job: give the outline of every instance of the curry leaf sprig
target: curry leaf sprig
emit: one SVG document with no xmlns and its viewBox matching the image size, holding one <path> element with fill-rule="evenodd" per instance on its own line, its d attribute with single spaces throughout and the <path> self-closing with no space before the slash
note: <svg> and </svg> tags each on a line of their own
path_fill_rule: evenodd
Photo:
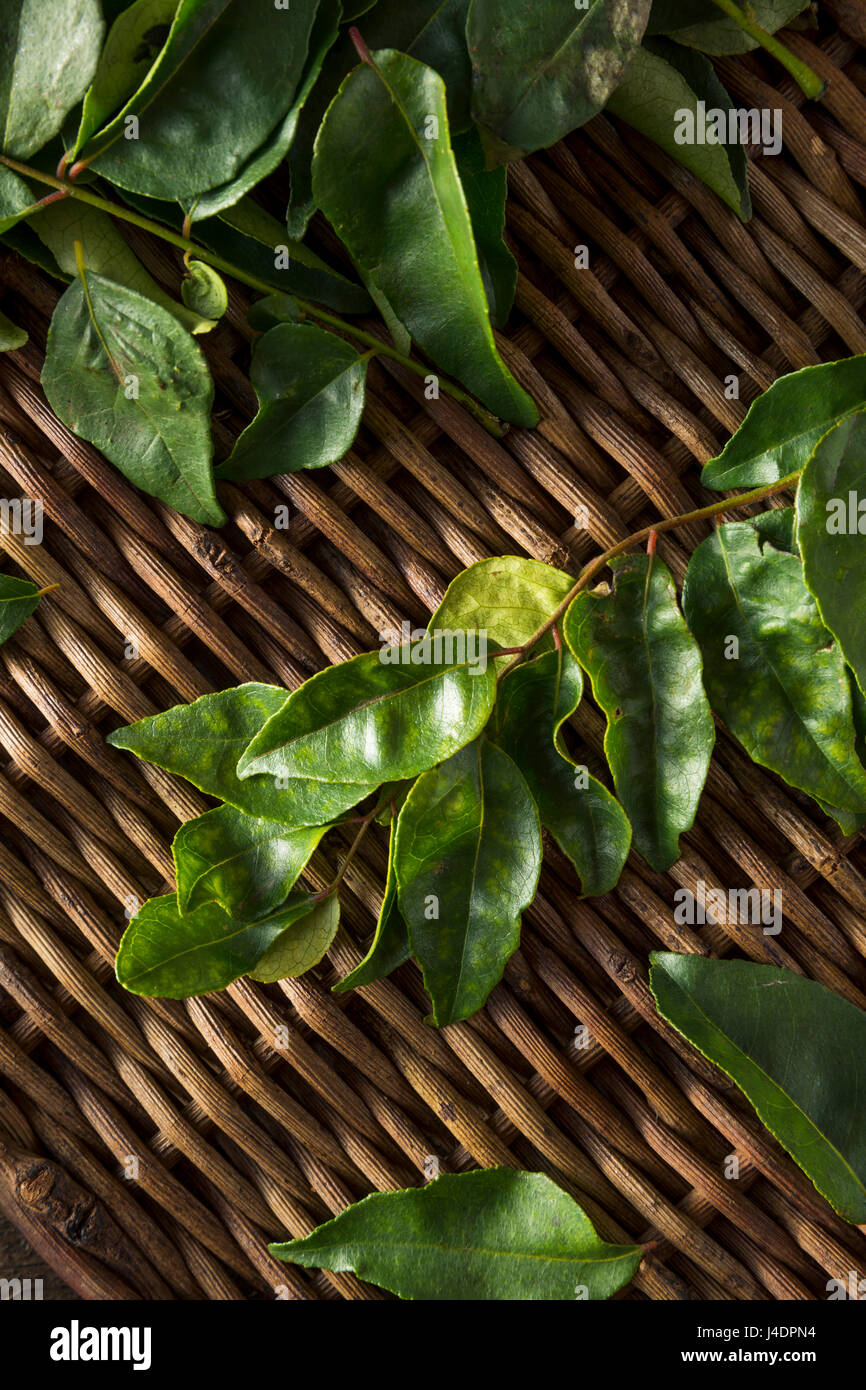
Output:
<svg viewBox="0 0 866 1390">
<path fill-rule="evenodd" d="M 42 381 L 51 406 L 68 428 L 98 446 L 131 482 L 200 522 L 218 527 L 226 520 L 214 484 L 327 466 L 345 455 L 360 428 L 370 358 L 388 356 L 425 378 L 425 392 L 450 394 L 494 433 L 538 423 L 538 409 L 501 356 L 493 332 L 507 321 L 515 296 L 517 265 L 503 238 L 508 162 L 554 143 L 606 107 L 700 176 L 744 219 L 751 215 L 744 146 L 756 133 L 738 115 L 707 57 L 763 46 L 815 97 L 823 85 L 772 33 L 802 10 L 802 0 L 774 0 L 742 10 L 730 1 L 613 0 L 508 6 L 481 0 L 382 0 L 361 6 L 330 0 L 298 0 L 290 6 L 232 0 L 138 0 L 114 10 L 106 33 L 97 0 L 60 0 L 48 7 L 8 0 L 9 23 L 0 55 L 0 238 L 69 286 L 54 311 Z M 209 332 L 230 304 L 226 276 L 266 297 L 249 315 L 257 333 L 250 371 L 260 410 L 229 456 L 214 469 L 209 368 L 191 335 Z M 183 252 L 175 295 L 168 294 L 151 278 L 118 229 L 126 221 Z M 322 212 L 345 247 L 358 280 L 323 259 L 306 240 L 314 211 Z M 292 182 L 284 221 L 262 206 L 260 186 L 284 164 Z M 679 140 L 677 123 L 707 112 L 733 128 L 723 138 Z M 0 351 L 22 347 L 26 331 L 0 318 Z M 376 309 L 383 322 L 372 331 L 351 317 Z"/>
</svg>

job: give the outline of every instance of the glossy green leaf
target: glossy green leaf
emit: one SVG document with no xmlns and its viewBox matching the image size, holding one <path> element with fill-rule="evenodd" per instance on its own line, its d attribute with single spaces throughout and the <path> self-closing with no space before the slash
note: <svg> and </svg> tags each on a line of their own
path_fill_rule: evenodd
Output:
<svg viewBox="0 0 866 1390">
<path fill-rule="evenodd" d="M 443 80 L 430 68 L 390 49 L 373 55 L 374 67 L 363 63 L 345 81 L 326 116 L 316 142 L 313 166 L 314 198 L 347 247 L 363 278 L 384 296 L 413 339 L 441 370 L 460 381 L 499 416 L 528 428 L 539 419 L 533 403 L 511 375 L 496 350 L 467 207 L 450 144 Z M 369 141 L 370 128 L 377 130 L 375 145 Z"/>
<path fill-rule="evenodd" d="M 388 975 L 411 957 L 411 948 L 406 924 L 399 909 L 397 883 L 394 865 L 394 853 L 396 834 L 396 819 L 392 813 L 388 869 L 385 889 L 374 937 L 366 956 L 346 977 L 333 987 L 334 992 L 340 993 L 369 984 Z"/>
<path fill-rule="evenodd" d="M 734 105 L 709 61 L 700 53 L 660 40 L 645 43 L 636 53 L 625 76 L 607 102 L 608 110 L 648 137 L 715 191 L 745 222 L 752 214 L 745 154 L 741 144 L 724 142 L 712 144 L 703 142 L 703 116 L 706 109 L 722 111 L 727 127 L 727 113 Z"/>
<path fill-rule="evenodd" d="M 248 816 L 230 805 L 224 805 L 185 823 L 176 834 L 172 847 L 176 873 L 178 908 L 184 914 L 208 902 L 216 902 L 228 912 L 244 917 L 260 916 L 275 909 L 283 903 L 329 826 L 294 829 L 269 819 Z"/>
<path fill-rule="evenodd" d="M 363 313 L 372 307 L 367 291 L 335 270 L 302 243 L 287 237 L 285 228 L 258 205 L 244 198 L 218 216 L 195 224 L 196 240 L 220 256 L 279 290 L 313 300 L 339 313 Z"/>
<path fill-rule="evenodd" d="M 4 314 L 0 311 L 0 351 L 8 351 L 22 347 L 28 340 L 29 335 L 26 330 L 14 323 Z"/>
<path fill-rule="evenodd" d="M 319 0 L 309 40 L 309 55 L 290 108 L 282 121 L 261 148 L 255 152 L 239 173 L 230 181 L 220 187 L 211 189 L 196 200 L 191 210 L 196 219 L 206 219 L 233 205 L 276 169 L 287 154 L 295 138 L 302 109 L 319 77 L 325 57 L 333 45 L 339 32 L 340 0 Z"/>
<path fill-rule="evenodd" d="M 847 810 L 866 809 L 866 775 L 856 759 L 849 688 L 842 656 L 805 585 L 800 558 L 764 544 L 748 521 L 723 525 L 694 551 L 683 587 L 684 614 L 703 654 L 705 683 L 712 707 L 753 759 L 814 796 Z"/>
<path fill-rule="evenodd" d="M 263 333 L 280 324 L 299 322 L 300 313 L 297 301 L 291 296 L 280 292 L 276 292 L 254 302 L 249 309 L 247 316 L 249 326 L 258 332 Z"/>
<path fill-rule="evenodd" d="M 13 158 L 26 159 L 48 143 L 60 130 L 66 116 L 84 94 L 95 70 L 105 29 L 98 0 L 50 0 L 4 0 L 0 12 L 0 118 L 3 126 L 2 151 Z"/>
<path fill-rule="evenodd" d="M 570 3 L 502 4 L 500 0 L 472 0 L 466 36 L 473 64 L 472 115 L 481 128 L 490 160 L 501 163 L 554 144 L 602 109 L 640 44 L 650 10 L 650 0 L 589 0 L 581 9 Z"/>
<path fill-rule="evenodd" d="M 361 28 L 365 42 L 371 49 L 392 48 L 407 54 L 437 71 L 446 85 L 449 122 L 453 134 L 468 127 L 471 69 L 465 36 L 469 0 L 381 0 L 367 8 Z M 291 195 L 287 215 L 289 236 L 302 237 L 316 208 L 312 187 L 312 161 L 315 138 L 327 109 L 347 75 L 357 65 L 358 55 L 349 34 L 345 32 L 326 59 L 320 79 L 302 114 L 288 160 L 291 172 Z M 347 18 L 344 4 L 344 23 Z"/>
<path fill-rule="evenodd" d="M 331 946 L 339 926 L 340 908 L 338 897 L 334 895 L 318 903 L 298 918 L 277 938 L 254 968 L 248 972 L 250 977 L 261 982 L 270 983 L 286 978 L 298 977 L 317 964 Z"/>
<path fill-rule="evenodd" d="M 40 592 L 36 584 L 30 581 L 13 576 L 0 574 L 0 645 L 7 640 L 35 610 L 38 605 Z"/>
<path fill-rule="evenodd" d="M 111 122 L 84 145 L 81 152 L 96 171 L 116 184 L 151 197 L 169 199 L 189 198 L 235 179 L 253 154 L 266 142 L 291 105 L 304 69 L 317 0 L 293 0 L 288 9 L 269 4 L 247 5 L 241 0 L 182 0 L 163 48 L 142 82 Z M 127 116 L 136 117 L 137 133 L 130 139 Z"/>
<path fill-rule="evenodd" d="M 689 45 L 711 55 L 739 54 L 758 47 L 757 42 L 747 34 L 731 19 L 719 10 L 712 0 L 654 0 L 647 30 L 649 34 L 666 34 L 675 38 L 679 43 Z M 759 25 L 771 33 L 786 24 L 806 7 L 804 0 L 749 0 L 748 13 Z"/>
<path fill-rule="evenodd" d="M 545 1175 L 497 1168 L 440 1177 L 425 1187 L 370 1195 L 305 1237 L 268 1247 L 277 1258 L 314 1268 L 351 1272 L 404 1298 L 437 1301 L 510 1301 L 605 1299 L 632 1279 L 644 1252 L 640 1246 L 613 1246 L 600 1241 L 584 1211 Z"/>
<path fill-rule="evenodd" d="M 27 182 L 12 170 L 0 165 L 0 235 L 6 236 L 22 219 L 41 212 L 37 207 L 37 200 L 40 195 L 33 192 Z"/>
<path fill-rule="evenodd" d="M 75 243 L 80 242 L 83 249 L 83 259 L 89 275 L 95 273 L 119 286 L 131 290 L 165 309 L 194 334 L 209 331 L 214 325 L 214 317 L 173 300 L 146 270 L 109 215 L 98 209 L 71 197 L 46 207 L 33 221 L 32 226 L 43 245 L 47 247 L 65 277 L 74 278 L 77 272 Z"/>
<path fill-rule="evenodd" d="M 297 778 L 278 785 L 272 776 L 246 776 L 242 782 L 236 775 L 237 762 L 258 731 L 286 704 L 287 692 L 278 687 L 254 683 L 203 696 L 189 705 L 182 705 L 112 732 L 106 739 L 113 746 L 131 751 L 140 758 L 185 778 L 203 791 L 254 817 L 262 817 L 297 828 L 324 825 L 364 798 L 374 787 L 313 782 Z"/>
<path fill-rule="evenodd" d="M 449 586 L 442 602 L 431 618 L 428 627 L 429 632 L 448 630 L 465 631 L 477 629 L 486 632 L 488 641 L 505 648 L 526 643 L 559 606 L 575 583 L 574 577 L 540 562 L 515 556 L 504 556 L 478 562 L 456 576 Z M 552 639 L 547 637 L 535 649 L 540 652 L 552 646 Z"/>
<path fill-rule="evenodd" d="M 116 960 L 116 978 L 129 992 L 155 997 L 183 998 L 222 989 L 238 978 L 253 971 L 280 935 L 311 910 L 312 895 L 298 892 L 281 907 L 254 922 L 232 917 L 215 903 L 208 903 L 187 914 L 180 914 L 175 894 L 149 899 L 131 921 L 122 938 Z"/>
<path fill-rule="evenodd" d="M 793 554 L 797 553 L 795 534 L 796 513 L 794 507 L 785 507 L 772 509 L 749 519 L 749 523 L 762 539 L 768 541 L 777 549 Z"/>
<path fill-rule="evenodd" d="M 663 872 L 679 858 L 679 836 L 693 825 L 714 742 L 714 726 L 702 684 L 700 652 L 681 616 L 671 575 L 660 559 L 638 554 L 613 559 L 614 587 L 612 593 L 580 593 L 566 615 L 563 632 L 569 647 L 591 677 L 595 697 L 607 717 L 605 749 L 619 799 L 631 822 L 636 847 L 652 867 Z"/>
<path fill-rule="evenodd" d="M 217 468 L 217 477 L 235 480 L 270 476 L 326 466 L 342 458 L 354 443 L 364 409 L 367 359 L 336 335 L 309 324 L 282 324 L 265 333 L 254 349 L 250 377 L 259 401 L 259 412 L 240 436 L 229 458 Z"/>
<path fill-rule="evenodd" d="M 163 48 L 178 6 L 177 0 L 136 0 L 118 15 L 111 26 L 90 86 L 85 95 L 75 148 L 78 149 L 118 111 L 138 89 Z"/>
<path fill-rule="evenodd" d="M 624 811 L 608 790 L 582 766 L 579 770 L 568 755 L 562 737 L 562 725 L 576 709 L 582 695 L 582 673 L 573 656 L 568 651 L 550 651 L 518 667 L 504 679 L 496 709 L 496 741 L 520 768 L 539 811 L 543 826 L 549 830 L 578 873 L 583 896 L 609 892 L 619 879 L 631 843 L 631 827 Z"/>
<path fill-rule="evenodd" d="M 182 283 L 181 290 L 183 301 L 187 308 L 206 320 L 216 321 L 224 315 L 228 307 L 228 294 L 226 285 L 219 273 L 211 266 L 200 260 L 190 260 L 187 274 Z"/>
<path fill-rule="evenodd" d="M 830 363 L 810 366 L 780 378 L 752 404 L 744 421 L 720 455 L 705 466 L 701 476 L 702 485 L 719 490 L 756 486 L 774 482 L 805 466 L 818 440 L 844 416 L 866 408 L 866 354 Z"/>
<path fill-rule="evenodd" d="M 431 644 L 420 643 L 360 655 L 317 674 L 293 693 L 250 744 L 237 765 L 240 778 L 267 772 L 274 776 L 307 777 L 324 783 L 341 782 L 379 785 L 386 781 L 415 776 L 471 742 L 485 726 L 496 697 L 496 681 L 492 662 L 479 669 L 457 651 L 444 652 L 438 661 Z M 400 660 L 382 661 L 383 654 Z"/>
<path fill-rule="evenodd" d="M 802 475 L 797 494 L 797 533 L 806 584 L 815 598 L 822 620 L 839 642 L 842 653 L 857 678 L 861 691 L 866 692 L 866 637 L 863 620 L 866 593 L 866 413 L 860 412 L 841 421 L 820 440 Z"/>
<path fill-rule="evenodd" d="M 504 168 L 486 169 L 483 147 L 477 129 L 473 127 L 454 139 L 454 153 L 471 220 L 481 272 L 493 324 L 498 329 L 505 328 L 512 309 L 516 292 L 518 272 L 517 262 L 504 241 L 507 172 Z"/>
<path fill-rule="evenodd" d="M 395 851 L 395 867 L 401 911 L 433 1005 L 433 1021 L 440 1027 L 472 1015 L 482 1006 L 519 943 L 521 914 L 534 898 L 541 866 L 541 839 L 538 812 L 525 781 L 515 763 L 497 746 L 484 739 L 466 746 L 448 760 L 418 778 L 399 815 Z"/>
<path fill-rule="evenodd" d="M 653 952 L 650 983 L 660 1013 L 687 1039 L 731 1078 L 750 1100 L 760 1118 L 839 1213 L 854 1224 L 866 1223 L 866 1111 L 861 1100 L 866 1091 L 866 1013 L 825 987 L 787 969 L 753 963 Z"/>
<path fill-rule="evenodd" d="M 189 334 L 168 311 L 140 294 L 90 272 L 76 279 L 59 301 L 50 324 L 41 383 L 50 405 L 65 425 L 101 450 L 133 484 L 195 520 L 219 527 L 226 518 L 216 499 L 211 464 L 210 412 L 214 389 L 205 359 Z"/>
</svg>

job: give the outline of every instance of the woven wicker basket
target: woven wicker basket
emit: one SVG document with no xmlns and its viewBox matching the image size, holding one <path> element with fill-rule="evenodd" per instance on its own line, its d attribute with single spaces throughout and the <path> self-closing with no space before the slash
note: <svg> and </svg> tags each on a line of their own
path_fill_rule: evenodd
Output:
<svg viewBox="0 0 866 1390">
<path fill-rule="evenodd" d="M 754 397 L 785 371 L 866 350 L 866 50 L 863 0 L 839 0 L 821 7 L 840 25 L 820 38 L 790 31 L 785 41 L 831 82 L 822 103 L 806 108 L 795 86 L 759 56 L 719 64 L 736 102 L 783 109 L 784 153 L 750 161 L 755 217 L 745 228 L 700 182 L 606 117 L 512 172 L 509 230 L 523 273 L 504 355 L 543 409 L 541 428 L 495 440 L 449 400 L 425 402 L 415 380 L 386 363 L 371 368 L 370 398 L 357 448 L 330 471 L 220 488 L 230 525 L 217 535 L 135 492 L 111 466 L 54 420 L 39 389 L 42 346 L 59 287 L 11 252 L 3 259 L 3 306 L 31 335 L 0 367 L 0 492 L 44 501 L 44 545 L 3 534 L 3 567 L 59 587 L 0 653 L 0 1206 L 73 1290 L 90 1299 L 384 1298 L 351 1275 L 312 1273 L 271 1260 L 266 1241 L 304 1232 L 367 1192 L 421 1183 L 430 1173 L 498 1163 L 548 1172 L 581 1202 L 605 1239 L 655 1241 L 625 1299 L 825 1299 L 828 1279 L 866 1276 L 866 1238 L 840 1220 L 758 1122 L 739 1092 L 657 1018 L 646 982 L 650 949 L 743 956 L 795 968 L 866 1007 L 866 852 L 720 734 L 698 822 L 671 873 L 659 876 L 633 855 L 614 894 L 580 902 L 573 873 L 552 845 L 520 948 L 481 1014 L 438 1032 L 424 1024 L 425 998 L 416 966 L 344 997 L 329 987 L 360 959 L 375 924 L 386 846 L 372 839 L 347 872 L 342 931 L 321 968 L 275 987 L 241 981 L 221 995 L 180 1002 L 136 999 L 115 984 L 112 962 L 130 902 L 167 889 L 174 829 L 209 804 L 192 787 L 104 745 L 108 729 L 248 679 L 295 686 L 317 669 L 375 646 L 380 629 L 426 618 L 458 570 L 491 554 L 524 553 L 571 570 L 634 529 L 709 501 L 697 482 L 699 465 L 717 452 Z M 677 927 L 671 910 L 676 887 L 779 887 L 786 918 L 779 938 L 742 926 Z M 217 384 L 217 445 L 223 451 L 252 413 L 245 297 L 233 290 L 228 317 L 204 344 Z M 134 241 L 150 271 L 176 291 L 179 267 L 159 243 Z M 601 717 L 587 701 L 576 718 L 591 769 L 600 767 Z M 696 526 L 659 547 L 678 578 L 704 530 Z M 321 887 L 336 868 L 319 855 L 309 877 Z M 574 246 L 590 246 L 590 270 L 575 270 Z M 739 1179 L 725 1176 L 729 1155 L 739 1157 Z M 334 256 L 326 226 L 315 234 Z M 288 502 L 288 530 L 274 523 Z"/>
</svg>

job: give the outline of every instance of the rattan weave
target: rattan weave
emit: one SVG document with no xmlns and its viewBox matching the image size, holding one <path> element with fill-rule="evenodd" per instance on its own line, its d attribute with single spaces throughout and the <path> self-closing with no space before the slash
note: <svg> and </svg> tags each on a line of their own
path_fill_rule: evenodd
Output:
<svg viewBox="0 0 866 1390">
<path fill-rule="evenodd" d="M 823 35 L 788 32 L 785 40 L 831 82 L 822 103 L 808 106 L 776 66 L 755 55 L 719 65 L 736 102 L 783 109 L 784 152 L 749 161 L 755 217 L 746 227 L 683 168 L 605 116 L 512 172 L 508 231 L 523 271 L 504 354 L 543 409 L 541 428 L 494 439 L 450 400 L 424 401 L 423 383 L 385 362 L 372 365 L 370 401 L 356 448 L 332 470 L 219 489 L 231 524 L 216 534 L 142 495 L 51 416 L 38 385 L 45 335 L 59 286 L 10 251 L 2 256 L 3 309 L 30 331 L 30 343 L 0 364 L 0 494 L 43 499 L 44 544 L 2 534 L 2 568 L 58 586 L 0 655 L 0 1205 L 74 1290 L 89 1298 L 384 1298 L 352 1276 L 307 1272 L 270 1259 L 266 1240 L 302 1233 L 367 1192 L 422 1182 L 429 1173 L 498 1163 L 548 1172 L 581 1201 L 605 1239 L 655 1241 L 625 1299 L 825 1299 L 830 1278 L 866 1277 L 866 1239 L 832 1212 L 730 1084 L 657 1018 L 647 984 L 647 953 L 656 947 L 786 964 L 866 1007 L 866 851 L 721 733 L 697 824 L 670 874 L 655 874 L 634 854 L 614 894 L 581 902 L 572 870 L 550 845 L 538 899 L 525 917 L 522 946 L 481 1014 L 438 1032 L 424 1024 L 425 998 L 416 966 L 345 997 L 329 992 L 370 941 L 383 880 L 385 843 L 369 838 L 345 877 L 343 925 L 333 950 L 313 974 L 272 987 L 241 980 L 224 994 L 182 1002 L 137 1000 L 114 982 L 113 956 L 131 904 L 170 886 L 172 833 L 209 803 L 187 784 L 112 750 L 102 739 L 110 729 L 214 689 L 254 679 L 295 686 L 315 670 L 376 646 L 379 630 L 425 620 L 456 572 L 487 555 L 524 553 L 571 570 L 635 529 L 713 499 L 699 487 L 699 466 L 718 451 L 755 396 L 783 372 L 866 348 L 866 9 L 861 0 L 835 0 Z M 221 455 L 252 413 L 245 295 L 233 290 L 227 320 L 203 343 L 217 381 L 216 446 Z M 677 926 L 672 894 L 697 883 L 782 889 L 785 918 L 778 938 L 738 925 Z M 176 293 L 180 266 L 162 245 L 136 233 L 133 243 L 150 270 Z M 602 718 L 588 701 L 575 720 L 591 770 L 600 771 Z M 703 528 L 663 538 L 659 549 L 678 578 Z M 309 879 L 322 887 L 337 866 L 319 853 Z M 574 247 L 590 246 L 590 269 L 575 269 Z M 315 225 L 323 249 L 340 255 L 324 224 Z M 729 374 L 739 376 L 739 400 L 724 389 Z M 741 1176 L 725 1177 L 733 1153 Z"/>
</svg>

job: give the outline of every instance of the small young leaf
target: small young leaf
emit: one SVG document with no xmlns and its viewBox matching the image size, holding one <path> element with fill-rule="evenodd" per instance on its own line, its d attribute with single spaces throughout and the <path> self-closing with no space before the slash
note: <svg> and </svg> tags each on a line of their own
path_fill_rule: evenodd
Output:
<svg viewBox="0 0 866 1390">
<path fill-rule="evenodd" d="M 106 739 L 112 746 L 129 750 L 140 758 L 187 779 L 199 789 L 222 800 L 253 817 L 261 817 L 298 828 L 325 825 L 374 790 L 373 786 L 313 782 L 296 778 L 279 787 L 271 776 L 248 776 L 242 781 L 235 775 L 238 760 L 262 726 L 286 704 L 287 692 L 278 687 L 254 683 L 203 696 L 190 705 L 181 705 L 113 732 Z"/>
<path fill-rule="evenodd" d="M 14 158 L 26 159 L 47 144 L 60 130 L 67 114 L 83 96 L 95 70 L 104 33 L 104 25 L 98 0 L 52 0 L 50 5 L 32 0 L 4 0 L 0 16 L 0 124 L 3 130 L 2 152 Z"/>
<path fill-rule="evenodd" d="M 428 627 L 429 632 L 446 630 L 461 631 L 478 630 L 486 632 L 488 641 L 503 647 L 517 646 L 528 641 L 558 607 L 574 584 L 574 577 L 540 562 L 516 556 L 504 556 L 478 562 L 460 573 L 451 583 L 442 602 L 431 618 Z M 546 636 L 536 649 L 539 653 L 552 646 L 552 638 Z"/>
<path fill-rule="evenodd" d="M 214 321 L 219 320 L 225 313 L 228 307 L 228 294 L 226 285 L 219 273 L 211 266 L 200 260 L 190 260 L 187 274 L 182 283 L 181 292 L 184 305 L 190 310 L 204 319 Z"/>
<path fill-rule="evenodd" d="M 178 5 L 176 0 L 136 0 L 118 15 L 111 26 L 90 86 L 85 96 L 74 149 L 79 149 L 137 91 L 163 47 Z"/>
<path fill-rule="evenodd" d="M 644 44 L 635 55 L 624 78 L 608 100 L 608 110 L 651 139 L 712 189 L 745 221 L 752 215 L 745 154 L 739 143 L 710 143 L 695 139 L 694 123 L 702 121 L 706 108 L 722 111 L 727 126 L 727 113 L 734 105 L 708 60 L 698 53 L 669 42 L 655 40 Z M 689 137 L 680 142 L 678 135 Z"/>
<path fill-rule="evenodd" d="M 417 775 L 471 742 L 484 728 L 496 697 L 496 680 L 492 662 L 474 673 L 470 660 L 436 660 L 433 650 L 421 642 L 381 652 L 363 654 L 315 675 L 292 694 L 251 743 L 237 765 L 240 779 L 267 772 L 275 776 L 315 779 L 324 784 L 339 781 L 369 785 Z M 397 657 L 386 665 L 381 656 Z"/>
<path fill-rule="evenodd" d="M 298 892 L 281 907 L 255 921 L 233 918 L 214 902 L 206 904 L 187 914 L 180 914 L 175 894 L 149 899 L 131 921 L 122 938 L 116 960 L 116 978 L 129 992 L 155 997 L 184 998 L 222 989 L 243 975 L 252 972 L 281 934 L 310 912 L 315 904 L 310 894 Z"/>
<path fill-rule="evenodd" d="M 13 576 L 0 574 L 0 644 L 6 641 L 36 609 L 39 601 L 40 592 L 37 586 L 30 581 Z"/>
<path fill-rule="evenodd" d="M 491 319 L 497 329 L 504 329 L 513 307 L 518 275 L 517 262 L 503 239 L 507 190 L 507 171 L 503 168 L 488 170 L 485 165 L 483 148 L 477 128 L 473 127 L 455 138 L 453 147 L 459 176 L 467 202 Z"/>
<path fill-rule="evenodd" d="M 574 1300 L 582 1288 L 589 1300 L 605 1299 L 632 1279 L 644 1252 L 640 1246 L 613 1246 L 600 1241 L 584 1211 L 545 1175 L 497 1168 L 441 1177 L 424 1187 L 370 1195 L 305 1237 L 268 1247 L 275 1257 L 307 1267 L 353 1272 L 403 1298 L 433 1301 Z"/>
<path fill-rule="evenodd" d="M 28 341 L 29 336 L 26 330 L 14 323 L 4 314 L 0 311 L 0 351 L 8 351 L 20 348 Z"/>
<path fill-rule="evenodd" d="M 298 977 L 317 964 L 332 944 L 339 925 L 340 907 L 338 897 L 334 895 L 322 901 L 315 903 L 309 911 L 299 917 L 278 937 L 253 969 L 248 972 L 250 978 L 267 984 L 281 979 Z"/>
<path fill-rule="evenodd" d="M 223 805 L 185 823 L 176 834 L 172 847 L 176 873 L 178 906 L 181 913 L 186 913 L 208 902 L 217 902 L 227 912 L 245 918 L 260 916 L 275 909 L 286 900 L 291 889 L 329 826 L 296 829 L 268 819 L 248 816 L 230 805 Z"/>
<path fill-rule="evenodd" d="M 706 1057 L 718 1065 L 746 1095 L 762 1120 L 836 1210 L 854 1224 L 866 1223 L 866 1114 L 861 1099 L 866 1090 L 866 1013 L 823 986 L 787 969 L 747 962 L 653 952 L 650 984 L 660 1013 Z"/>
<path fill-rule="evenodd" d="M 576 869 L 584 896 L 606 893 L 616 885 L 627 857 L 631 840 L 631 829 L 627 816 L 611 793 L 583 767 L 579 772 L 566 752 L 560 728 L 578 706 L 582 691 L 582 672 L 570 652 L 553 650 L 519 666 L 504 680 L 496 708 L 496 741 L 513 759 L 521 771 L 537 805 L 542 821 Z"/>
<path fill-rule="evenodd" d="M 194 520 L 218 527 L 226 518 L 216 499 L 211 463 L 210 412 L 214 388 L 205 360 L 191 337 L 168 311 L 141 295 L 93 273 L 79 276 L 61 297 L 51 320 L 41 381 L 51 407 L 66 426 L 101 450 L 134 485 L 159 498 Z"/>
<path fill-rule="evenodd" d="M 744 53 L 759 46 L 736 22 L 727 16 L 710 0 L 654 0 L 647 34 L 667 34 L 682 44 L 688 45 L 714 56 Z M 805 0 L 749 0 L 748 13 L 762 27 L 772 34 L 806 8 Z"/>
<path fill-rule="evenodd" d="M 395 851 L 395 866 L 401 911 L 433 1005 L 433 1021 L 440 1027 L 471 1015 L 481 1007 L 519 943 L 520 917 L 535 895 L 541 864 L 541 839 L 538 812 L 519 769 L 502 750 L 483 738 L 460 750 L 447 761 L 418 778 L 399 815 Z"/>
<path fill-rule="evenodd" d="M 719 490 L 758 486 L 774 482 L 805 466 L 818 440 L 843 417 L 866 408 L 866 354 L 830 363 L 810 366 L 780 378 L 752 404 L 744 421 L 720 455 L 704 467 L 701 477 L 702 485 Z"/>
<path fill-rule="evenodd" d="M 450 143 L 444 83 L 434 70 L 394 50 L 382 50 L 348 76 L 327 113 L 316 142 L 313 164 L 313 189 L 316 202 L 344 242 L 364 280 L 375 285 L 420 347 L 441 369 L 464 384 L 495 414 L 531 429 L 539 419 L 534 404 L 508 371 L 495 346 L 467 208 Z M 376 145 L 369 144 L 369 128 L 377 129 Z"/>
<path fill-rule="evenodd" d="M 855 753 L 849 688 L 842 656 L 805 585 L 800 559 L 764 543 L 748 521 L 720 526 L 692 555 L 683 587 L 684 613 L 703 655 L 705 682 L 711 705 L 753 759 L 811 795 L 846 810 L 866 810 L 866 776 Z"/>
<path fill-rule="evenodd" d="M 235 179 L 248 160 L 272 134 L 275 124 L 290 108 L 305 65 L 310 34 L 318 0 L 293 0 L 288 10 L 270 4 L 246 5 L 237 0 L 181 0 L 164 46 L 142 82 L 111 122 L 91 137 L 78 153 L 92 162 L 94 169 L 113 183 L 151 197 L 172 200 L 189 198 Z M 137 120 L 136 138 L 129 138 L 128 116 Z"/>
<path fill-rule="evenodd" d="M 580 593 L 566 615 L 562 631 L 571 650 L 591 677 L 594 695 L 607 717 L 605 748 L 619 798 L 632 823 L 635 846 L 654 869 L 665 872 L 679 857 L 679 836 L 693 825 L 714 742 L 714 725 L 701 681 L 701 654 L 680 613 L 671 574 L 658 558 L 637 554 L 611 560 L 615 586 L 611 594 Z"/>
<path fill-rule="evenodd" d="M 866 413 L 860 412 L 841 421 L 819 441 L 802 475 L 797 494 L 797 538 L 802 555 L 805 581 L 816 600 L 821 617 L 838 641 L 845 659 L 852 669 L 862 691 L 866 693 L 866 637 L 862 615 L 866 600 L 866 421 Z"/>
<path fill-rule="evenodd" d="M 388 975 L 411 957 L 408 930 L 399 909 L 396 875 L 394 865 L 394 853 L 396 833 L 396 820 L 392 814 L 387 877 L 385 890 L 374 937 L 366 957 L 342 980 L 332 987 L 335 994 L 369 984 Z"/>
<path fill-rule="evenodd" d="M 502 4 L 500 0 L 472 0 L 467 28 L 467 40 L 473 64 L 472 115 L 481 129 L 491 162 L 502 163 L 554 144 L 602 109 L 640 43 L 650 11 L 650 0 L 588 0 L 580 9 L 569 3 Z"/>
<path fill-rule="evenodd" d="M 259 400 L 259 413 L 240 436 L 229 458 L 217 468 L 216 476 L 237 481 L 326 466 L 342 458 L 354 442 L 364 408 L 367 359 L 339 337 L 313 325 L 285 323 L 271 329 L 255 345 L 250 376 Z"/>
</svg>

